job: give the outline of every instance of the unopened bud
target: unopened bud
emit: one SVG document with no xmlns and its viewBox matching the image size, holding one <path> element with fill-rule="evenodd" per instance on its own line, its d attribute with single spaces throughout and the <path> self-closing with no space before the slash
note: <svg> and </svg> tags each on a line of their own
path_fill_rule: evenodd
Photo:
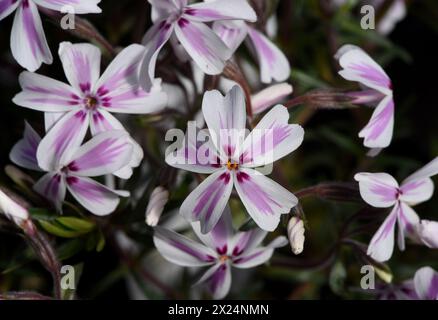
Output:
<svg viewBox="0 0 438 320">
<path fill-rule="evenodd" d="M 18 226 L 24 229 L 27 225 L 27 221 L 29 221 L 29 215 L 27 210 L 9 197 L 7 194 L 0 189 L 0 213 L 3 213 L 6 217 L 14 222 Z"/>
<path fill-rule="evenodd" d="M 279 84 L 273 85 L 267 88 L 252 96 L 251 100 L 252 102 L 253 113 L 258 114 L 264 111 L 268 108 L 273 106 L 278 103 L 279 103 L 286 97 L 290 95 L 293 91 L 293 87 L 286 83 Z"/>
<path fill-rule="evenodd" d="M 165 206 L 169 199 L 169 192 L 165 189 L 160 186 L 155 188 L 152 193 L 146 210 L 146 224 L 154 228 L 158 223 L 163 212 Z"/>
<path fill-rule="evenodd" d="M 291 246 L 292 252 L 296 255 L 302 253 L 304 246 L 305 237 L 304 234 L 305 230 L 303 220 L 300 219 L 296 217 L 292 217 L 289 222 L 287 227 L 289 240 Z"/>
</svg>

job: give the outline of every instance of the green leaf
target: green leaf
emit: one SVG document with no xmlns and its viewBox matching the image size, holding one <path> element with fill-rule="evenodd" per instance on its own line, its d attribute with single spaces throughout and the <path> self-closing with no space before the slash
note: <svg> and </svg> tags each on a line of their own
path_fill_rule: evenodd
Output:
<svg viewBox="0 0 438 320">
<path fill-rule="evenodd" d="M 80 218 L 74 217 L 61 217 L 56 219 L 57 223 L 58 222 L 62 225 L 72 230 L 79 231 L 83 231 L 81 232 L 87 233 L 94 229 L 96 225 L 92 221 Z"/>
<path fill-rule="evenodd" d="M 98 239 L 96 247 L 96 251 L 99 252 L 100 252 L 104 249 L 106 242 L 105 238 L 103 233 L 99 230 L 98 235 Z"/>
<path fill-rule="evenodd" d="M 89 232 L 90 231 L 73 230 L 69 229 L 55 221 L 51 222 L 42 220 L 39 220 L 39 223 L 43 229 L 49 233 L 59 237 L 66 238 L 75 238 L 83 235 Z"/>
</svg>

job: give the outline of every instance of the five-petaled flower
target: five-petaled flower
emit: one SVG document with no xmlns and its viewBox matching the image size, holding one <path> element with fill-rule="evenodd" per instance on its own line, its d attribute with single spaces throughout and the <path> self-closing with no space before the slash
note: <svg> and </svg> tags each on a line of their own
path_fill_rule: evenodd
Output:
<svg viewBox="0 0 438 320">
<path fill-rule="evenodd" d="M 233 229 L 231 215 L 228 207 L 227 207 L 215 227 L 206 235 L 201 232 L 199 223 L 193 223 L 192 226 L 195 233 L 202 243 L 200 243 L 167 229 L 160 227 L 155 227 L 154 241 L 156 248 L 167 260 L 178 265 L 188 267 L 195 267 L 210 266 L 197 283 L 206 283 L 209 290 L 215 299 L 223 299 L 228 293 L 231 286 L 231 267 L 242 269 L 252 268 L 260 265 L 268 261 L 271 257 L 275 248 L 281 247 L 287 244 L 287 239 L 281 235 L 266 246 L 261 246 L 261 243 L 268 233 L 258 228 L 249 231 L 236 233 Z"/>
<path fill-rule="evenodd" d="M 392 210 L 372 239 L 368 248 L 368 255 L 378 261 L 385 261 L 389 260 L 393 253 L 395 224 L 398 223 L 398 245 L 401 251 L 405 249 L 405 234 L 414 237 L 420 221 L 418 216 L 411 206 L 424 202 L 432 197 L 434 188 L 434 184 L 430 178 L 434 175 L 438 174 L 438 157 L 404 180 L 400 186 L 392 176 L 386 173 L 359 173 L 355 175 L 355 180 L 359 181 L 360 192 L 364 201 L 374 207 L 383 208 L 387 208 L 392 207 Z"/>
<path fill-rule="evenodd" d="M 20 84 L 23 91 L 14 97 L 13 102 L 17 105 L 45 112 L 47 134 L 41 142 L 48 149 L 56 150 L 58 156 L 70 148 L 78 147 L 82 142 L 90 126 L 92 136 L 107 130 L 124 130 L 123 125 L 110 113 L 120 113 L 143 114 L 155 112 L 164 108 L 167 102 L 167 95 L 160 91 L 146 92 L 139 87 L 137 78 L 139 65 L 144 50 L 143 46 L 134 44 L 121 51 L 100 77 L 100 65 L 101 55 L 100 51 L 96 46 L 88 44 L 72 44 L 64 41 L 60 46 L 59 53 L 69 85 L 59 81 L 40 75 L 24 71 L 20 76 Z M 143 156 L 143 151 L 139 145 L 132 140 L 134 147 L 131 160 L 124 168 L 115 173 L 118 177 L 129 178 L 132 174 L 132 167 L 138 166 Z"/>
<path fill-rule="evenodd" d="M 232 52 L 214 32 L 204 23 L 223 20 L 244 20 L 253 22 L 257 20 L 256 14 L 246 0 L 217 0 L 207 3 L 197 3 L 189 5 L 187 0 L 148 0 L 152 6 L 152 17 L 154 24 L 146 34 L 143 40 L 146 50 L 140 73 L 140 80 L 144 89 L 148 90 L 152 87 L 155 76 L 155 66 L 160 50 L 173 34 L 177 37 L 174 42 L 179 41 L 190 56 L 204 73 L 211 75 L 221 74 L 226 62 L 232 56 Z"/>
<path fill-rule="evenodd" d="M 118 130 L 106 131 L 97 135 L 80 147 L 72 147 L 58 152 L 61 145 L 49 146 L 42 144 L 40 136 L 34 131 L 30 125 L 26 124 L 24 138 L 17 143 L 11 151 L 10 158 L 15 163 L 29 169 L 48 172 L 34 185 L 34 190 L 55 204 L 56 209 L 61 211 L 67 188 L 75 199 L 89 211 L 97 215 L 106 215 L 112 213 L 119 203 L 119 196 L 128 197 L 130 192 L 113 190 L 89 178 L 112 174 L 129 163 L 133 147 L 131 139 L 126 131 Z"/>
<path fill-rule="evenodd" d="M 16 10 L 14 21 L 11 34 L 11 48 L 13 56 L 20 65 L 30 71 L 35 71 L 44 63 L 51 64 L 53 60 L 43 29 L 41 19 L 38 10 L 38 6 L 53 10 L 60 12 L 67 6 L 73 9 L 75 14 L 100 13 L 101 9 L 97 5 L 101 0 L 0 0 L 0 20 L 6 17 Z"/>
<path fill-rule="evenodd" d="M 352 45 L 344 45 L 335 56 L 339 59 L 339 64 L 343 69 L 338 73 L 347 80 L 358 82 L 367 88 L 361 91 L 349 93 L 354 99 L 354 102 L 358 104 L 366 104 L 377 105 L 370 121 L 359 133 L 359 137 L 364 138 L 364 145 L 369 148 L 380 150 L 389 146 L 393 137 L 394 117 L 394 105 L 392 84 L 390 79 L 383 69 L 365 52 L 361 49 Z"/>
<path fill-rule="evenodd" d="M 298 203 L 298 199 L 290 192 L 280 185 L 254 169 L 268 165 L 292 152 L 300 146 L 304 137 L 304 130 L 300 125 L 288 124 L 289 115 L 288 111 L 284 106 L 278 105 L 270 110 L 261 120 L 250 134 L 246 137 L 246 112 L 244 94 L 241 88 L 236 86 L 224 97 L 217 90 L 205 92 L 202 108 L 204 117 L 208 126 L 211 142 L 208 148 L 208 158 L 205 162 L 200 156 L 201 147 L 194 141 L 189 141 L 175 153 L 169 153 L 166 157 L 166 162 L 172 166 L 197 173 L 210 174 L 186 199 L 181 206 L 180 213 L 190 221 L 201 221 L 201 229 L 203 233 L 209 232 L 217 223 L 228 201 L 234 185 L 246 209 L 261 229 L 272 231 L 278 226 L 281 214 L 289 213 L 291 209 Z"/>
</svg>

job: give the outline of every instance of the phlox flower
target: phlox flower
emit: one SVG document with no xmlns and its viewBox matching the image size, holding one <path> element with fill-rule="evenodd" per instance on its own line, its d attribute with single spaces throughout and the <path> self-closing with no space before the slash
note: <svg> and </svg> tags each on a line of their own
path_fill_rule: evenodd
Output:
<svg viewBox="0 0 438 320">
<path fill-rule="evenodd" d="M 167 99 L 166 94 L 160 91 L 146 92 L 139 87 L 137 78 L 139 64 L 144 51 L 144 46 L 134 44 L 122 50 L 110 64 L 100 77 L 100 66 L 101 54 L 99 48 L 90 44 L 72 44 L 68 42 L 60 43 L 59 54 L 69 85 L 42 75 L 24 71 L 19 78 L 22 91 L 14 97 L 13 102 L 20 106 L 45 112 L 47 134 L 41 142 L 45 148 L 56 150 L 58 157 L 67 150 L 78 147 L 82 142 L 90 126 L 92 136 L 110 130 L 124 130 L 123 125 L 111 113 L 119 113 L 144 114 L 155 112 L 162 109 L 166 105 Z M 137 167 L 143 157 L 143 152 L 140 146 L 133 141 L 134 147 L 131 161 L 126 167 L 115 173 L 118 177 L 129 178 L 132 173 L 131 167 Z M 45 167 L 51 167 L 54 163 L 41 163 Z"/>
<path fill-rule="evenodd" d="M 298 203 L 298 199 L 290 192 L 255 169 L 261 167 L 269 165 L 292 152 L 301 145 L 304 135 L 304 130 L 300 125 L 288 124 L 289 112 L 284 106 L 278 105 L 270 110 L 261 120 L 250 134 L 246 136 L 246 113 L 244 93 L 240 87 L 235 86 L 224 98 L 218 90 L 206 92 L 203 99 L 202 110 L 207 125 L 210 138 L 207 146 L 206 159 L 202 159 L 202 146 L 189 139 L 177 152 L 169 153 L 166 157 L 166 162 L 172 166 L 197 173 L 210 174 L 185 200 L 181 206 L 180 213 L 190 221 L 200 221 L 202 233 L 207 233 L 216 225 L 228 201 L 234 186 L 247 211 L 261 229 L 272 231 L 278 226 L 281 214 L 287 213 Z"/>
<path fill-rule="evenodd" d="M 152 87 L 155 76 L 155 66 L 160 51 L 174 34 L 176 38 L 174 42 L 180 43 L 188 54 L 204 73 L 211 75 L 216 75 L 222 72 L 226 62 L 231 57 L 233 53 L 213 31 L 205 23 L 223 20 L 244 20 L 253 22 L 257 20 L 256 14 L 246 0 L 217 0 L 207 3 L 197 3 L 189 5 L 187 0 L 148 0 L 152 6 L 152 17 L 154 24 L 145 35 L 143 40 L 146 50 L 141 69 L 140 78 L 143 88 L 148 90 Z"/>
<path fill-rule="evenodd" d="M 209 268 L 199 280 L 196 284 L 206 283 L 207 287 L 214 299 L 222 299 L 227 295 L 230 289 L 232 280 L 231 271 L 232 267 L 240 269 L 252 268 L 260 265 L 268 261 L 271 257 L 275 248 L 281 247 L 287 244 L 287 239 L 281 235 L 266 246 L 261 246 L 261 243 L 268 233 L 257 228 L 246 232 L 235 232 L 233 228 L 230 211 L 227 207 L 216 225 L 207 235 L 201 232 L 199 223 L 193 223 L 192 226 L 194 231 L 201 243 L 195 241 L 170 230 L 160 227 L 155 227 L 154 240 L 155 246 L 162 256 L 171 262 L 178 265 L 188 267 L 199 267 L 208 266 Z"/>
<path fill-rule="evenodd" d="M 14 222 L 18 227 L 23 227 L 29 219 L 29 214 L 27 210 L 22 206 L 15 201 L 9 196 L 0 188 L 0 213 L 4 214 L 7 218 Z"/>
<path fill-rule="evenodd" d="M 430 248 L 438 249 L 438 221 L 421 220 L 417 227 L 417 232 L 418 241 L 419 239 L 422 243 Z"/>
<path fill-rule="evenodd" d="M 59 154 L 58 149 L 61 145 L 49 146 L 42 144 L 40 136 L 26 123 L 24 137 L 13 148 L 10 155 L 11 160 L 18 165 L 29 169 L 47 172 L 34 186 L 34 190 L 54 204 L 57 210 L 61 211 L 67 189 L 79 203 L 92 213 L 98 215 L 107 215 L 114 211 L 119 202 L 119 196 L 128 197 L 130 192 L 113 190 L 89 178 L 112 174 L 129 163 L 133 149 L 132 141 L 126 131 L 118 130 L 106 131 L 98 134 L 81 146 L 65 149 Z"/>
<path fill-rule="evenodd" d="M 391 212 L 373 237 L 369 245 L 367 254 L 378 261 L 388 261 L 393 254 L 395 225 L 398 224 L 398 245 L 402 252 L 405 248 L 405 235 L 414 236 L 418 225 L 420 221 L 418 215 L 411 207 L 415 205 L 427 201 L 432 197 L 434 189 L 434 184 L 430 178 L 434 175 L 438 174 L 438 157 L 404 180 L 400 186 L 396 180 L 390 175 L 386 173 L 359 173 L 354 176 L 355 180 L 359 182 L 360 193 L 364 201 L 373 207 L 382 208 L 392 208 Z"/>
<path fill-rule="evenodd" d="M 355 99 L 353 103 L 362 104 L 377 104 L 370 121 L 359 133 L 359 137 L 364 138 L 364 145 L 369 148 L 376 149 L 381 149 L 389 146 L 393 137 L 394 119 L 394 105 L 392 84 L 390 79 L 383 69 L 363 50 L 353 45 L 344 45 L 338 52 L 336 56 L 342 69 L 339 73 L 346 80 L 358 82 L 366 88 L 362 91 L 349 94 Z"/>
<path fill-rule="evenodd" d="M 0 21 L 15 11 L 16 11 L 11 34 L 11 48 L 12 54 L 17 62 L 23 67 L 32 72 L 37 70 L 43 63 L 50 64 L 54 61 L 46 39 L 38 10 L 38 6 L 61 12 L 64 7 L 69 6 L 73 9 L 75 14 L 100 13 L 101 9 L 97 5 L 101 0 L 0 0 Z"/>
</svg>

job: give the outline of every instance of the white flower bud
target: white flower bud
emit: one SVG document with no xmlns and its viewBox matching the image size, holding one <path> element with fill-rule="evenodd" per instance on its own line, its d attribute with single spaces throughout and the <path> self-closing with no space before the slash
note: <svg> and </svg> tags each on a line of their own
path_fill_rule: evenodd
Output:
<svg viewBox="0 0 438 320">
<path fill-rule="evenodd" d="M 150 197 L 148 205 L 146 211 L 146 224 L 152 227 L 154 227 L 157 225 L 162 214 L 165 206 L 169 199 L 169 192 L 165 189 L 160 186 L 155 188 L 152 193 Z"/>
<path fill-rule="evenodd" d="M 1 190 L 0 191 L 0 212 L 6 215 L 9 219 L 13 221 L 19 226 L 23 228 L 26 222 L 29 218 L 28 211 L 12 199 Z"/>
<path fill-rule="evenodd" d="M 296 217 L 292 217 L 289 222 L 287 227 L 289 240 L 292 250 L 292 252 L 296 255 L 302 253 L 304 246 L 305 237 L 304 234 L 305 230 L 303 220 L 300 219 Z"/>
</svg>

